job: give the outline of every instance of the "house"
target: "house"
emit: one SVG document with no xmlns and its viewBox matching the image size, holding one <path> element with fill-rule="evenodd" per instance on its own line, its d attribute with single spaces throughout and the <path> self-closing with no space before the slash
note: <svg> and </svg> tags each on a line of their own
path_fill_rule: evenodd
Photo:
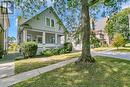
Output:
<svg viewBox="0 0 130 87">
<path fill-rule="evenodd" d="M 0 7 L 0 46 L 3 50 L 7 51 L 8 46 L 7 42 L 7 38 L 8 34 L 7 36 L 8 32 L 8 29 L 10 25 L 9 19 L 8 15 L 3 13 L 4 12 L 8 11 L 7 10 L 6 8 L 2 7 Z"/>
<path fill-rule="evenodd" d="M 62 22 L 55 11 L 52 7 L 50 7 L 46 9 L 40 13 L 31 18 L 32 19 L 26 20 L 22 18 L 19 18 L 19 25 L 18 36 L 18 40 L 19 44 L 23 43 L 24 42 L 34 41 L 38 43 L 38 53 L 46 49 L 54 48 L 58 48 L 62 47 L 65 41 L 64 36 L 67 31 L 67 30 Z"/>
<path fill-rule="evenodd" d="M 101 19 L 95 20 L 94 24 L 94 28 L 92 28 L 92 30 L 96 35 L 96 37 L 100 40 L 102 44 L 108 44 L 109 46 L 110 42 L 109 37 L 107 32 L 105 31 L 105 27 L 107 23 L 108 19 L 109 18 L 103 18 Z"/>
<path fill-rule="evenodd" d="M 91 32 L 94 32 L 97 38 L 100 40 L 101 44 L 102 45 L 106 44 L 109 45 L 110 43 L 109 37 L 107 33 L 105 31 L 105 27 L 107 23 L 108 19 L 109 18 L 102 18 L 100 19 L 95 20 L 93 19 L 90 20 L 91 28 Z M 73 39 L 73 35 L 77 32 L 79 32 L 79 28 L 82 26 L 78 27 L 74 27 L 74 31 L 72 32 L 71 33 L 68 37 L 67 39 L 70 43 L 71 41 L 73 45 L 73 50 L 81 50 L 82 48 L 82 41 L 80 40 L 81 36 L 79 34 L 79 37 L 75 39 L 74 37 Z"/>
</svg>

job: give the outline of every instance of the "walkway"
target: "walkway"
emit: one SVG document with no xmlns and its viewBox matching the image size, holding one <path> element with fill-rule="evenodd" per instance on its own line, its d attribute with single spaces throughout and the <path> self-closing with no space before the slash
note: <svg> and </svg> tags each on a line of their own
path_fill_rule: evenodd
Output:
<svg viewBox="0 0 130 87">
<path fill-rule="evenodd" d="M 48 72 L 53 70 L 64 66 L 77 60 L 77 58 L 73 58 L 75 59 L 67 60 L 54 64 L 41 68 L 35 69 L 30 71 L 15 75 L 15 76 L 8 77 L 6 78 L 0 79 L 0 87 L 7 87 L 17 83 L 28 79 L 39 75 L 43 73 Z"/>
</svg>

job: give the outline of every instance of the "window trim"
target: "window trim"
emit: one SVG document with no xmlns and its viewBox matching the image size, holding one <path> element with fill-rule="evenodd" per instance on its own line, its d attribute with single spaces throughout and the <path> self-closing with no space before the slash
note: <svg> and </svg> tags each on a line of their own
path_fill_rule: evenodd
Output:
<svg viewBox="0 0 130 87">
<path fill-rule="evenodd" d="M 37 35 L 36 38 L 36 40 L 38 44 L 42 44 L 43 42 L 43 37 L 41 35 Z M 38 37 L 41 37 L 42 39 L 42 43 L 39 43 L 38 41 Z"/>
</svg>

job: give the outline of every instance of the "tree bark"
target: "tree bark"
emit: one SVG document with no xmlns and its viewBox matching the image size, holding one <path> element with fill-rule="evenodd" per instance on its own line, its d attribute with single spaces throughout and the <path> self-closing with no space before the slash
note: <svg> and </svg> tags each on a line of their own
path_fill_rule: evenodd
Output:
<svg viewBox="0 0 130 87">
<path fill-rule="evenodd" d="M 82 53 L 78 61 L 76 62 L 85 63 L 94 63 L 95 61 L 93 57 L 91 56 L 90 47 L 90 29 L 91 31 L 90 24 L 90 20 L 89 9 L 88 0 L 81 0 L 82 6 L 81 17 L 81 21 L 82 29 L 81 27 L 82 31 L 82 34 L 83 32 L 82 37 Z"/>
</svg>

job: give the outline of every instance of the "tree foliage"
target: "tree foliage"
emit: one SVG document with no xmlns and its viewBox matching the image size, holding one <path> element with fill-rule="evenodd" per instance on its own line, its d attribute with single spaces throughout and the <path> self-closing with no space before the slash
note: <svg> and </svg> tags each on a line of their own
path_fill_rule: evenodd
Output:
<svg viewBox="0 0 130 87">
<path fill-rule="evenodd" d="M 129 27 L 128 14 L 130 14 L 130 8 L 127 8 L 125 9 L 120 12 L 116 14 L 111 17 L 110 17 L 109 21 L 108 21 L 106 26 L 105 29 L 110 37 L 111 38 L 113 38 L 115 33 L 117 33 L 117 32 L 122 34 L 124 38 L 128 38 L 129 31 Z"/>
<path fill-rule="evenodd" d="M 115 48 L 116 46 L 118 50 L 118 47 L 123 46 L 125 44 L 125 40 L 123 36 L 119 33 L 116 33 L 114 36 L 113 41 L 112 39 L 112 44 Z"/>
<path fill-rule="evenodd" d="M 93 32 L 91 32 L 91 36 L 90 41 L 92 46 L 93 44 L 94 48 L 100 47 L 100 40 L 97 38 L 95 33 Z"/>
</svg>

